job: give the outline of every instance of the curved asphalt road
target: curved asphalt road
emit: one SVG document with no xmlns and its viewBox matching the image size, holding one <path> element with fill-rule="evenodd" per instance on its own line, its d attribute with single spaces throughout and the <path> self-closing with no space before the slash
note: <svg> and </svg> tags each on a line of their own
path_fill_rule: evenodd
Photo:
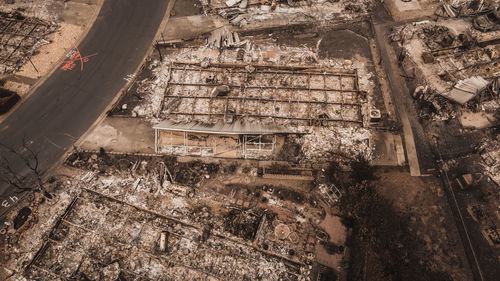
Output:
<svg viewBox="0 0 500 281">
<path fill-rule="evenodd" d="M 0 143 L 19 148 L 24 137 L 31 144 L 30 148 L 39 153 L 42 170 L 45 170 L 55 163 L 95 121 L 125 84 L 124 77 L 134 72 L 146 54 L 167 10 L 168 0 L 105 0 L 101 10 L 92 28 L 78 48 L 83 56 L 98 53 L 86 62 L 81 72 L 79 61 L 72 71 L 57 70 L 14 112 L 0 124 Z M 0 204 L 12 191 L 7 185 L 0 183 Z M 18 161 L 14 161 L 12 165 L 22 173 L 27 173 L 27 168 Z M 0 217 L 7 209 L 0 205 Z"/>
</svg>

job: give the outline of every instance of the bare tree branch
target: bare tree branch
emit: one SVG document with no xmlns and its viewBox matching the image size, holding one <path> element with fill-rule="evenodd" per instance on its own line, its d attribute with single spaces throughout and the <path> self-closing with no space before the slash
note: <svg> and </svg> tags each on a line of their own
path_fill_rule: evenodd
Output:
<svg viewBox="0 0 500 281">
<path fill-rule="evenodd" d="M 11 155 L 16 157 L 24 163 L 24 164 L 31 172 L 27 175 L 23 176 L 12 167 L 6 153 L 2 153 L 0 160 L 0 180 L 15 188 L 20 192 L 26 191 L 37 192 L 42 192 L 43 195 L 50 199 L 52 196 L 45 188 L 42 176 L 42 173 L 39 169 L 39 160 L 38 153 L 31 149 L 25 139 L 24 137 L 22 141 L 21 151 L 17 151 L 13 147 L 0 143 L 0 147 Z M 37 186 L 35 188 L 31 186 Z"/>
</svg>

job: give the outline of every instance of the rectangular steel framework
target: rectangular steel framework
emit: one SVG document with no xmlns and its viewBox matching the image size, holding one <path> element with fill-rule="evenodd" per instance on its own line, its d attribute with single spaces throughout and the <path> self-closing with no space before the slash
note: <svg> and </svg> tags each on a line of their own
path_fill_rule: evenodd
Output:
<svg viewBox="0 0 500 281">
<path fill-rule="evenodd" d="M 213 142 L 211 146 L 202 146 L 190 144 L 188 136 L 190 132 L 182 132 L 184 141 L 182 145 L 177 145 L 173 144 L 173 131 L 167 130 L 155 129 L 155 153 L 160 154 L 163 148 L 167 148 L 168 151 L 175 154 L 186 155 L 209 156 L 217 157 L 217 141 Z M 258 158 L 273 152 L 276 145 L 276 135 L 272 135 L 272 139 L 269 143 L 262 139 L 263 135 L 242 135 L 241 142 L 238 139 L 238 143 L 234 150 L 239 150 L 243 158 Z M 161 148 L 159 142 L 160 130 L 169 133 L 169 143 L 163 144 Z"/>
<path fill-rule="evenodd" d="M 334 124 L 363 126 L 362 105 L 359 90 L 357 71 L 352 71 L 323 69 L 318 70 L 311 67 L 295 66 L 261 65 L 251 65 L 253 71 L 248 71 L 249 64 L 227 64 L 217 63 L 203 68 L 196 63 L 176 62 L 171 64 L 169 81 L 164 97 L 164 104 L 168 104 L 163 113 L 167 116 L 183 116 L 193 119 L 198 116 L 210 118 L 245 117 L 261 119 L 267 119 L 305 121 L 310 125 L 315 124 L 329 125 Z M 269 109 L 271 103 L 274 107 L 284 105 L 290 110 L 285 114 L 262 114 L 261 109 Z M 230 92 L 225 95 L 213 95 L 214 89 L 221 86 L 229 88 Z M 207 104 L 208 112 L 200 112 L 195 107 L 200 100 Z M 249 108 L 249 101 L 258 104 L 256 113 Z M 311 97 L 313 92 L 317 95 L 322 92 L 321 100 L 315 100 Z M 218 109 L 214 107 L 214 102 L 224 103 L 224 107 Z M 287 80 L 291 80 L 290 84 L 304 82 L 303 85 L 283 85 Z M 335 87 L 330 87 L 329 82 L 333 79 L 339 84 Z M 239 112 L 231 112 L 230 108 L 237 108 L 243 110 Z M 189 108 L 179 106 L 183 103 L 192 104 Z M 330 112 L 331 114 L 318 114 L 318 112 Z M 294 98 L 286 97 L 286 95 L 297 96 Z M 312 85 L 314 79 L 317 85 Z M 299 110 L 305 106 L 306 110 Z M 172 106 L 175 102 L 179 101 L 176 105 Z"/>
</svg>

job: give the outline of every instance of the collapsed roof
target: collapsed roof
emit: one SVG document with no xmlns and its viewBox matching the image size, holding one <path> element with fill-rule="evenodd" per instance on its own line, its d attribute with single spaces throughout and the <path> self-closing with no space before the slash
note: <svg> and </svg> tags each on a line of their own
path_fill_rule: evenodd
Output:
<svg viewBox="0 0 500 281">
<path fill-rule="evenodd" d="M 449 91 L 441 94 L 442 96 L 447 98 L 462 105 L 466 103 L 475 97 L 479 93 L 487 87 L 491 83 L 480 76 L 473 76 L 468 78 L 458 81 L 456 85 Z"/>
<path fill-rule="evenodd" d="M 240 135 L 252 135 L 275 134 L 283 134 L 294 133 L 294 132 L 285 128 L 284 127 L 272 124 L 263 124 L 259 122 L 247 122 L 240 120 L 229 123 L 224 122 L 220 120 L 212 124 L 197 121 L 177 122 L 173 120 L 165 120 L 152 127 L 153 129 L 162 130 L 167 130 L 198 133 L 215 134 Z"/>
</svg>

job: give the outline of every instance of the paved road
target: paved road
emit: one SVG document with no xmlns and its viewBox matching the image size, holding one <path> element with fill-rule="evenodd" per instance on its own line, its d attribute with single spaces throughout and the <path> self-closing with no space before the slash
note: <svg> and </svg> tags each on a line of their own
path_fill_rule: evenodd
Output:
<svg viewBox="0 0 500 281">
<path fill-rule="evenodd" d="M 99 15 L 92 28 L 78 48 L 83 56 L 98 53 L 85 64 L 82 72 L 79 64 L 71 71 L 56 70 L 27 100 L 0 125 L 0 143 L 12 146 L 19 146 L 24 138 L 31 144 L 30 148 L 38 152 L 42 169 L 46 169 L 56 162 L 92 124 L 110 103 L 126 82 L 123 78 L 135 71 L 151 44 L 167 9 L 168 0 L 105 0 Z M 13 190 L 4 184 L 0 184 L 0 204 Z M 13 162 L 14 166 L 20 171 L 26 173 L 27 168 L 18 161 Z M 0 205 L 0 217 L 5 209 Z"/>
</svg>

